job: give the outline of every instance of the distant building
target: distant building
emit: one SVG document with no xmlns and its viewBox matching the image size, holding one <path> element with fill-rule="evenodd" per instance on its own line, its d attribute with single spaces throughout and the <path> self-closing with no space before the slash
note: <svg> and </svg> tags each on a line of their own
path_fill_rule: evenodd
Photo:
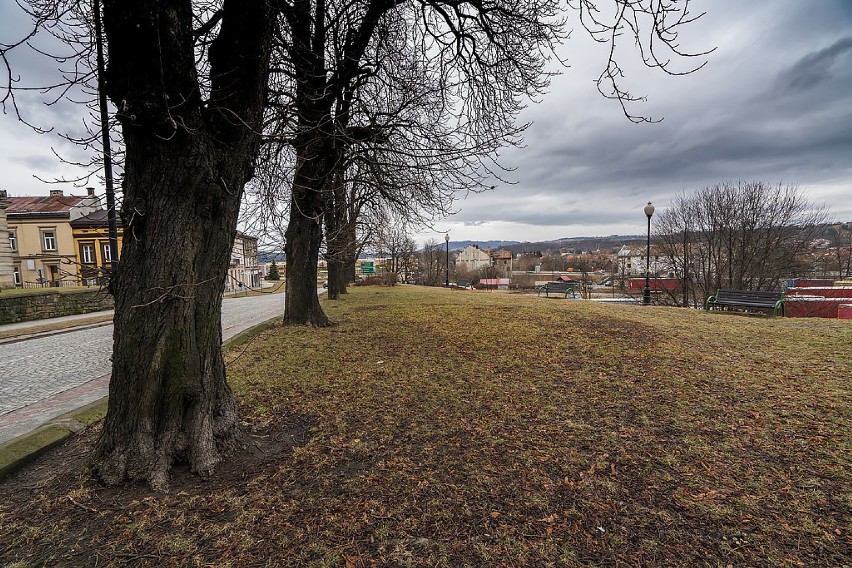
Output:
<svg viewBox="0 0 852 568">
<path fill-rule="evenodd" d="M 625 245 L 612 257 L 612 264 L 614 276 L 621 278 L 625 278 L 633 276 L 645 276 L 646 264 L 646 247 L 631 248 Z M 650 250 L 650 259 L 649 266 L 651 275 L 659 277 L 674 277 L 675 273 L 672 263 L 668 256 L 662 253 L 653 245 Z"/>
<path fill-rule="evenodd" d="M 66 196 L 62 190 L 51 190 L 49 196 L 23 197 L 7 197 L 8 205 L 5 210 L 8 226 L 7 237 L 12 256 L 14 282 L 16 286 L 79 286 L 79 272 L 71 222 L 97 210 L 101 209 L 100 200 L 94 193 L 94 188 L 88 188 L 87 196 Z"/>
<path fill-rule="evenodd" d="M 6 209 L 9 204 L 5 190 L 0 190 L 0 289 L 15 287 L 14 265 L 12 258 L 12 253 L 9 238 L 8 224 L 6 214 Z"/>
<path fill-rule="evenodd" d="M 469 272 L 476 272 L 483 268 L 491 267 L 491 258 L 489 252 L 485 251 L 475 244 L 469 244 L 455 257 L 456 268 L 459 270 L 465 270 Z"/>
<path fill-rule="evenodd" d="M 513 255 L 511 251 L 505 250 L 494 251 L 491 255 L 492 259 L 492 264 L 495 268 L 496 274 L 506 277 L 510 276 L 513 270 Z"/>
<path fill-rule="evenodd" d="M 225 292 L 238 291 L 247 288 L 259 288 L 261 276 L 258 264 L 258 249 L 257 245 L 258 239 L 238 231 L 232 247 L 231 259 L 225 283 Z"/>
<path fill-rule="evenodd" d="M 500 276 L 509 277 L 513 269 L 513 256 L 511 251 L 503 250 L 493 252 L 489 249 L 485 251 L 475 244 L 471 244 L 467 246 L 456 256 L 455 261 L 457 269 L 472 273 L 477 272 L 488 273 L 484 275 L 490 278 L 496 276 Z"/>
<path fill-rule="evenodd" d="M 113 263 L 113 252 L 110 246 L 107 209 L 100 209 L 71 221 L 71 225 L 80 278 L 83 285 L 89 286 L 102 284 L 104 278 L 111 274 Z M 120 254 L 123 235 L 123 228 L 121 219 L 116 217 L 118 242 L 118 249 L 115 253 L 116 259 Z"/>
</svg>

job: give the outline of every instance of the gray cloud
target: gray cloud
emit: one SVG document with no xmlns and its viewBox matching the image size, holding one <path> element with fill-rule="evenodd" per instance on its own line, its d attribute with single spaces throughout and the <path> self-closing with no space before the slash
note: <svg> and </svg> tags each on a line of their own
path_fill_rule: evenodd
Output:
<svg viewBox="0 0 852 568">
<path fill-rule="evenodd" d="M 592 83 L 606 63 L 606 50 L 590 41 L 579 25 L 560 54 L 570 63 L 540 103 L 530 105 L 520 119 L 535 122 L 525 135 L 526 147 L 502 152 L 506 165 L 515 166 L 514 185 L 498 184 L 497 190 L 469 196 L 457 203 L 458 214 L 437 225 L 438 230 L 451 229 L 453 238 L 533 240 L 578 235 L 642 233 L 645 221 L 642 207 L 650 199 L 661 209 L 678 193 L 729 180 L 751 179 L 798 184 L 811 201 L 828 204 L 837 218 L 852 220 L 852 68 L 852 2 L 845 0 L 746 2 L 739 0 L 693 0 L 694 11 L 708 12 L 702 20 L 682 30 L 682 44 L 697 51 L 717 46 L 706 67 L 689 76 L 669 77 L 656 70 L 644 69 L 636 54 L 626 49 L 620 52 L 630 92 L 649 96 L 647 103 L 631 107 L 631 111 L 665 118 L 661 123 L 636 125 L 625 120 L 617 103 L 602 99 Z M 57 138 L 29 136 L 6 115 L 0 128 L 0 186 L 18 193 L 44 194 L 50 188 L 30 178 L 37 171 L 50 178 L 65 170 L 50 153 L 50 145 L 61 145 Z M 36 123 L 56 125 L 58 131 L 79 132 L 83 110 L 69 106 L 43 107 L 43 98 L 21 97 L 21 110 Z M 30 85 L 55 76 L 55 65 L 31 54 L 21 53 L 16 60 Z M 6 40 L 17 25 L 6 18 L 9 2 L 0 4 L 0 41 Z M 693 61 L 684 61 L 678 68 L 688 67 Z"/>
<path fill-rule="evenodd" d="M 807 55 L 803 57 L 787 71 L 781 74 L 779 84 L 780 89 L 797 90 L 815 90 L 825 83 L 842 76 L 849 78 L 852 67 L 852 38 L 847 37 L 838 41 L 829 47 Z"/>
<path fill-rule="evenodd" d="M 648 199 L 663 207 L 675 194 L 728 180 L 755 179 L 796 184 L 816 204 L 827 203 L 838 218 L 852 219 L 852 110 L 852 40 L 848 33 L 852 19 L 848 2 L 823 0 L 803 6 L 794 2 L 773 2 L 771 6 L 719 1 L 706 8 L 712 20 L 693 43 L 701 46 L 703 38 L 719 47 L 706 68 L 690 76 L 671 78 L 630 69 L 627 76 L 636 78 L 635 92 L 648 94 L 650 102 L 641 110 L 666 119 L 655 125 L 628 124 L 613 105 L 596 97 L 577 77 L 594 78 L 597 55 L 583 47 L 573 52 L 575 67 L 555 81 L 553 92 L 527 114 L 537 122 L 526 134 L 527 149 L 506 153 L 517 167 L 518 186 L 500 189 L 488 198 L 462 202 L 460 217 L 467 222 L 480 218 L 490 222 L 479 229 L 505 229 L 507 224 L 517 227 L 514 239 L 533 228 L 551 227 L 554 238 L 576 230 L 590 230 L 595 234 L 623 233 L 625 225 L 637 233 L 644 230 L 642 207 Z"/>
</svg>

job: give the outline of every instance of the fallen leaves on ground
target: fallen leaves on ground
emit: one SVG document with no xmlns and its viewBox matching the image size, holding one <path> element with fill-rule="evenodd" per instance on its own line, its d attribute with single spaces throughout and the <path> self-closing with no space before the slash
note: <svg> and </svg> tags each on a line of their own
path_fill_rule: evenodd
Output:
<svg viewBox="0 0 852 568">
<path fill-rule="evenodd" d="M 21 565 L 330 566 L 840 565 L 849 564 L 852 499 L 849 474 L 850 392 L 852 329 L 847 322 L 742 317 L 673 308 L 615 306 L 576 301 L 546 301 L 533 296 L 402 287 L 357 289 L 324 307 L 337 325 L 329 328 L 275 327 L 241 348 L 228 369 L 246 427 L 255 443 L 223 465 L 212 480 L 204 480 L 177 469 L 170 494 L 152 494 L 142 487 L 103 488 L 88 477 L 84 461 L 98 430 L 92 428 L 0 485 L 0 560 Z"/>
</svg>

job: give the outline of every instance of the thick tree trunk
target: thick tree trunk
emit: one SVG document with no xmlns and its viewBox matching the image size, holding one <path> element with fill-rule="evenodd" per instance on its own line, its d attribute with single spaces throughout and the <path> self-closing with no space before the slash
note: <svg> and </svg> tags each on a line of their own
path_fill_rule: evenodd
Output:
<svg viewBox="0 0 852 568">
<path fill-rule="evenodd" d="M 296 170 L 294 176 L 289 223 L 285 233 L 285 248 L 287 267 L 284 322 L 290 324 L 308 325 L 316 327 L 330 326 L 330 321 L 322 309 L 317 294 L 317 262 L 322 239 L 323 191 L 328 185 L 328 179 L 332 172 L 329 166 L 329 151 L 326 141 L 320 137 L 298 149 Z"/>
<path fill-rule="evenodd" d="M 236 403 L 226 380 L 221 348 L 221 301 L 243 186 L 250 179 L 259 144 L 271 38 L 272 7 L 266 2 L 223 1 L 219 31 L 209 50 L 208 101 L 202 101 L 196 68 L 192 4 L 140 0 L 127 3 L 110 0 L 104 1 L 104 21 L 110 49 L 106 89 L 119 111 L 126 149 L 122 212 L 124 236 L 119 265 L 110 285 L 115 301 L 113 362 L 107 416 L 93 455 L 94 471 L 107 485 L 127 480 L 146 482 L 156 489 L 167 490 L 171 465 L 183 461 L 196 473 L 209 475 L 239 434 Z"/>
<path fill-rule="evenodd" d="M 108 413 L 94 459 L 100 478 L 110 485 L 127 479 L 147 481 L 156 489 L 166 489 L 172 462 L 186 461 L 194 472 L 209 475 L 236 436 L 238 425 L 235 400 L 226 381 L 221 349 L 221 300 L 239 210 L 239 190 L 230 195 L 222 186 L 223 180 L 198 175 L 198 171 L 216 172 L 219 167 L 193 136 L 185 145 L 165 144 L 153 138 L 150 144 L 128 143 L 126 190 L 122 215 L 126 228 L 120 268 L 113 284 L 115 299 L 114 354 Z M 198 168 L 186 168 L 187 163 L 197 164 Z"/>
<path fill-rule="evenodd" d="M 343 168 L 337 168 L 334 175 L 334 187 L 328 192 L 325 207 L 326 240 L 328 253 L 326 257 L 328 270 L 328 300 L 339 300 L 342 293 L 346 295 L 345 266 L 348 248 L 345 213 L 347 209 L 346 204 L 346 193 L 344 183 Z M 342 163 L 342 153 L 338 159 L 338 163 Z"/>
</svg>

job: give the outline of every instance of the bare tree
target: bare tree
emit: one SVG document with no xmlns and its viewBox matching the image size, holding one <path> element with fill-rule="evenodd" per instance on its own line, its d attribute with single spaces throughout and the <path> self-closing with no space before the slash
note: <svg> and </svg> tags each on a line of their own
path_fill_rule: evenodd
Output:
<svg viewBox="0 0 852 568">
<path fill-rule="evenodd" d="M 669 208 L 661 213 L 655 226 L 655 241 L 662 250 L 676 277 L 683 282 L 681 301 L 684 305 L 695 305 L 718 288 L 773 290 L 779 288 L 782 282 L 802 269 L 801 256 L 825 224 L 828 212 L 822 207 L 815 207 L 803 197 L 795 186 L 742 181 L 737 183 L 724 183 L 679 196 Z"/>
<path fill-rule="evenodd" d="M 417 283 L 422 285 L 433 286 L 441 285 L 444 281 L 442 277 L 445 269 L 445 260 L 446 256 L 443 245 L 432 238 L 425 242 L 421 252 L 418 272 Z"/>
<path fill-rule="evenodd" d="M 275 19 L 271 3 L 224 0 L 217 5 L 165 4 L 152 0 L 126 3 L 105 0 L 103 21 L 108 46 L 105 90 L 116 108 L 126 152 L 121 216 L 125 227 L 120 269 L 111 282 L 116 307 L 112 372 L 108 414 L 93 456 L 95 471 L 108 484 L 140 479 L 161 490 L 168 485 L 168 473 L 174 462 L 184 461 L 197 473 L 209 475 L 239 434 L 236 404 L 226 380 L 221 351 L 221 301 L 243 186 L 251 176 L 260 141 L 266 80 Z M 37 28 L 75 31 L 79 40 L 91 29 L 91 4 L 60 0 L 33 0 L 28 4 Z M 65 75 L 65 85 L 91 81 L 84 65 L 79 72 Z M 90 38 L 72 60 L 82 64 L 91 55 Z"/>
<path fill-rule="evenodd" d="M 839 279 L 852 278 L 852 223 L 844 223 L 842 224 L 836 224 L 831 227 L 830 238 L 836 273 Z"/>
</svg>

